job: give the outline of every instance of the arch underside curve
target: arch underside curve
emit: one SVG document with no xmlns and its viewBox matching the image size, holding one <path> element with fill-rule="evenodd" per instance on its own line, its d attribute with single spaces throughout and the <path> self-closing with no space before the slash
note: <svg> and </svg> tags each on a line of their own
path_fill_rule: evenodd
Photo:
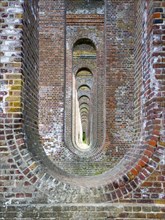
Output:
<svg viewBox="0 0 165 220">
<path fill-rule="evenodd" d="M 29 93 L 28 86 L 30 85 L 37 90 L 38 76 L 33 77 L 29 80 L 28 72 L 24 69 L 21 73 L 17 74 L 19 79 L 22 83 L 21 90 L 21 95 L 20 99 L 23 103 L 24 108 L 18 113 L 8 111 L 7 107 L 5 107 L 5 111 L 1 114 L 1 118 L 3 126 L 3 130 L 5 138 L 4 143 L 6 144 L 9 153 L 12 157 L 20 173 L 22 173 L 29 182 L 40 191 L 45 193 L 50 198 L 58 201 L 67 202 L 80 202 L 78 201 L 88 202 L 89 197 L 91 197 L 91 201 L 95 202 L 118 201 L 122 198 L 127 195 L 139 186 L 155 171 L 161 160 L 160 152 L 164 150 L 163 144 L 161 141 L 161 126 L 153 127 L 147 132 L 146 127 L 141 124 L 141 131 L 137 139 L 137 141 L 123 157 L 114 167 L 101 174 L 91 176 L 73 175 L 56 166 L 46 154 L 41 143 L 37 125 L 37 115 L 33 125 L 29 119 L 32 114 L 27 113 L 27 109 L 34 110 L 29 107 L 35 105 L 35 110 L 36 112 L 38 102 L 30 96 L 27 100 Z M 157 125 L 157 118 L 154 116 L 155 112 L 162 118 L 162 108 L 160 104 L 160 99 L 159 95 L 154 87 L 152 87 L 151 95 L 146 98 L 141 93 L 141 105 L 142 113 L 141 118 L 142 124 L 145 120 L 145 124 Z M 89 155 L 88 159 L 91 161 L 98 157 L 102 149 L 93 155 Z M 73 151 L 76 160 L 85 160 L 82 155 Z M 12 74 L 6 74 L 7 79 L 15 80 Z M 158 88 L 161 88 L 161 82 L 157 81 L 155 77 Z M 145 88 L 146 79 L 143 77 L 143 85 Z M 153 117 L 147 117 L 145 115 L 152 113 Z M 63 192 L 63 199 L 59 193 L 58 192 Z M 25 54 L 25 60 L 28 61 L 27 54 Z M 147 138 L 142 134 L 147 133 Z M 28 52 L 28 46 L 24 48 Z M 8 95 L 4 97 L 7 101 Z M 148 106 L 152 107 L 147 111 Z M 153 66 L 150 70 L 154 70 Z M 29 99 L 32 103 L 28 103 Z M 35 67 L 31 69 L 34 71 Z M 10 122 L 12 119 L 12 125 Z M 81 200 L 83 196 L 84 200 Z M 57 198 L 59 195 L 59 200 Z"/>
</svg>

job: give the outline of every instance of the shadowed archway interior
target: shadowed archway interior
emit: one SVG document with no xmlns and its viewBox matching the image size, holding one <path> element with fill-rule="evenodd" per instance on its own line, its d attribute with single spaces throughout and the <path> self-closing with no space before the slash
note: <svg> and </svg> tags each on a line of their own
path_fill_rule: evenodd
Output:
<svg viewBox="0 0 165 220">
<path fill-rule="evenodd" d="M 73 66 L 76 59 L 78 62 L 81 68 L 79 69 L 78 69 L 77 73 L 73 73 L 73 102 L 72 106 L 73 122 L 73 134 L 72 136 L 74 140 L 73 141 L 78 149 L 83 151 L 85 150 L 89 150 L 93 142 L 93 124 L 94 100 L 92 96 L 93 96 L 93 85 L 95 85 L 94 79 L 93 74 L 97 74 L 96 73 L 92 73 L 88 66 L 90 63 L 90 59 L 95 59 L 96 61 L 96 48 L 93 42 L 89 39 L 80 39 L 75 42 L 75 43 L 73 47 Z M 86 66 L 85 67 L 81 67 L 81 62 L 82 58 L 84 60 L 82 64 Z M 79 68 L 79 66 L 76 67 Z"/>
</svg>

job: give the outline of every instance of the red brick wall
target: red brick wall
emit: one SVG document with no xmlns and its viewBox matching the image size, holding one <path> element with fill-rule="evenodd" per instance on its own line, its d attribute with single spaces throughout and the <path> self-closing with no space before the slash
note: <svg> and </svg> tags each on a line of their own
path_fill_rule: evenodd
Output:
<svg viewBox="0 0 165 220">
<path fill-rule="evenodd" d="M 71 175 L 63 171 L 67 163 L 60 167 L 54 165 L 46 155 L 39 141 L 37 120 L 38 100 L 37 92 L 38 88 L 38 70 L 37 66 L 38 60 L 37 1 L 27 1 L 23 4 L 16 1 L 2 1 L 2 23 L 1 30 L 2 52 L 0 80 L 1 85 L 0 98 L 1 105 L 0 122 L 0 151 L 1 155 L 0 192 L 1 206 L 0 215 L 2 219 L 52 218 L 67 219 L 87 218 L 94 219 L 164 219 L 165 190 L 164 139 L 164 78 L 164 15 L 165 5 L 163 1 L 144 1 L 140 0 L 133 6 L 130 0 L 120 5 L 121 1 L 108 1 L 106 6 L 111 15 L 111 21 L 116 21 L 109 31 L 113 36 L 113 31 L 116 30 L 118 38 L 113 40 L 119 40 L 119 29 L 115 29 L 118 24 L 122 28 L 129 30 L 129 23 L 125 26 L 119 18 L 121 16 L 127 17 L 125 11 L 135 6 L 135 30 L 134 34 L 135 76 L 135 123 L 139 139 L 138 144 L 124 155 L 123 159 L 111 169 L 107 167 L 107 171 L 102 175 L 97 175 L 93 172 L 89 177 Z M 114 52 L 120 59 L 114 62 L 110 56 L 112 45 L 111 38 L 107 33 L 107 53 L 110 61 L 107 60 L 107 76 L 113 78 L 109 71 L 120 68 L 122 75 L 124 66 L 128 64 L 125 56 L 123 64 L 121 52 L 127 51 L 126 45 L 119 44 Z M 89 166 L 89 170 L 95 170 L 90 165 L 95 162 L 95 158 L 89 162 L 85 158 L 80 159 L 62 147 L 66 151 L 60 152 L 59 157 L 64 157 L 63 161 L 67 158 L 72 166 L 68 170 L 78 164 L 77 169 L 84 170 Z M 128 100 L 131 104 L 133 99 L 126 95 L 127 99 L 120 100 L 119 92 L 124 90 L 119 90 L 114 95 L 112 102 L 115 111 L 110 112 L 110 121 L 116 120 L 115 113 L 120 109 L 118 105 L 121 101 L 121 109 L 126 106 L 124 100 Z M 116 84 L 116 89 L 125 88 L 126 79 L 117 72 L 113 84 L 110 79 L 110 89 Z M 51 15 L 50 6 L 54 1 L 40 1 L 41 11 L 46 7 L 49 12 L 46 19 Z M 132 66 L 128 68 L 129 78 L 132 73 Z M 53 41 L 49 50 L 52 51 L 55 46 Z M 65 68 L 60 63 L 57 68 L 62 68 L 61 73 Z M 63 78 L 61 84 L 55 85 L 62 90 Z M 55 1 L 55 6 L 62 4 L 61 1 Z M 55 12 L 63 14 L 63 7 L 60 13 L 59 7 Z M 63 54 L 64 48 L 59 47 L 59 51 Z M 108 92 L 107 98 L 116 90 Z M 45 48 L 49 45 L 50 41 L 46 41 Z M 42 35 L 40 43 L 45 42 Z M 44 86 L 48 80 L 43 80 Z M 107 165 L 104 160 L 103 167 Z M 131 45 L 128 50 L 133 50 Z M 122 32 L 122 36 L 128 32 Z M 99 163 L 98 171 L 101 163 L 98 159 Z M 112 13 L 117 12 L 118 16 Z M 64 61 L 61 54 L 61 61 Z M 122 125 L 123 121 L 117 124 Z"/>
<path fill-rule="evenodd" d="M 48 139 L 49 141 L 53 138 L 53 143 L 56 144 L 61 145 L 63 140 L 63 131 L 64 97 L 64 76 L 65 64 L 64 60 L 65 56 L 64 54 L 65 50 L 65 23 L 64 18 L 65 14 L 64 7 L 64 1 L 48 1 L 46 2 L 41 0 L 39 4 L 40 6 L 39 37 L 39 43 L 40 49 L 39 56 L 40 62 L 39 66 L 40 70 L 39 87 L 40 102 L 39 107 L 39 122 L 40 134 L 43 139 Z"/>
<path fill-rule="evenodd" d="M 110 157 L 118 158 L 121 159 L 125 153 L 130 147 L 130 141 L 132 144 L 134 137 L 133 120 L 134 98 L 134 50 L 135 18 L 136 13 L 135 8 L 135 1 L 114 1 L 108 0 L 106 7 L 107 18 L 106 23 L 106 49 L 107 53 L 106 70 L 106 131 L 108 150 Z"/>
</svg>

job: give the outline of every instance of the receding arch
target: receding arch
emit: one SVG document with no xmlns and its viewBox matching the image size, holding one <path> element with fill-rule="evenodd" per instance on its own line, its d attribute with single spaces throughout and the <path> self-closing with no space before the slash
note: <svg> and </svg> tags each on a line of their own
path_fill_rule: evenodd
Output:
<svg viewBox="0 0 165 220">
<path fill-rule="evenodd" d="M 83 111 L 89 112 L 89 109 L 85 107 L 84 107 L 80 108 L 81 113 Z"/>
<path fill-rule="evenodd" d="M 94 43 L 91 39 L 87 38 L 81 38 L 77 40 L 73 45 L 73 49 L 75 49 L 75 47 L 79 45 L 86 44 L 92 47 L 93 47 L 94 50 L 96 50 L 96 47 Z"/>
<path fill-rule="evenodd" d="M 91 89 L 88 85 L 84 85 L 84 84 L 80 86 L 79 87 L 77 91 L 83 90 L 84 91 L 90 91 Z"/>
<path fill-rule="evenodd" d="M 115 194 L 116 196 L 119 192 L 119 198 L 120 196 L 121 185 L 126 185 L 126 189 L 128 189 L 128 185 L 132 186 L 131 185 L 130 183 L 134 184 L 138 179 L 138 182 L 137 187 L 143 181 L 139 178 L 141 178 L 145 179 L 148 178 L 148 173 L 153 173 L 153 169 L 153 167 L 156 171 L 156 167 L 154 167 L 155 163 L 155 157 L 151 158 L 150 158 L 153 153 L 153 151 L 149 151 L 149 150 L 154 149 L 155 156 L 157 156 L 156 153 L 159 153 L 155 146 L 151 146 L 148 144 L 152 143 L 153 145 L 153 139 L 148 138 L 148 142 L 144 145 L 148 145 L 147 146 L 138 146 L 139 151 L 130 152 L 130 154 L 127 154 L 125 158 L 125 164 L 121 162 L 118 166 L 119 167 L 115 167 L 116 170 L 112 170 L 105 176 L 108 177 L 107 181 L 104 176 L 99 176 L 99 178 L 97 182 L 97 178 L 91 178 L 91 185 L 89 182 L 89 178 L 82 179 L 81 177 L 76 179 L 74 183 L 72 175 L 70 178 L 72 180 L 68 180 L 68 183 L 71 184 L 76 183 L 76 186 L 79 186 L 81 184 L 84 188 L 84 185 L 88 187 L 90 186 L 91 188 L 90 190 L 94 189 L 92 192 L 95 196 L 95 190 L 102 191 L 106 193 L 100 196 L 100 194 L 99 193 L 100 198 L 104 197 L 104 199 L 107 195 L 106 192 L 108 187 L 108 190 L 110 185 L 111 187 L 111 182 L 114 181 L 113 185 L 117 186 L 115 188 L 116 192 L 113 192 L 114 194 L 110 193 L 109 198 L 113 198 L 112 196 Z M 45 180 L 45 176 L 47 177 L 48 180 L 52 180 L 52 172 L 55 179 L 52 181 L 48 181 L 54 184 L 50 186 L 55 189 L 54 192 L 47 187 L 47 189 L 46 189 L 44 184 L 43 183 L 44 186 L 37 184 L 36 185 L 39 191 L 45 190 L 48 195 L 53 194 L 53 192 L 56 196 L 57 187 L 56 178 L 59 179 L 64 180 L 64 178 L 66 182 L 66 186 L 64 188 L 64 184 L 58 183 L 58 186 L 61 186 L 58 191 L 64 191 L 64 197 L 68 196 L 68 187 L 70 190 L 70 185 L 67 185 L 67 183 L 66 179 L 70 177 L 67 174 L 65 178 L 62 176 L 61 178 L 60 175 L 62 174 L 61 170 L 57 170 L 57 168 L 52 166 L 52 163 L 50 167 L 50 162 L 46 159 L 45 154 L 40 154 L 38 152 L 41 147 L 36 146 L 36 141 L 37 137 L 34 135 L 33 128 L 30 127 L 29 132 L 27 128 L 25 138 L 22 139 L 22 143 L 26 140 L 25 146 L 21 145 L 19 141 L 16 141 L 16 147 L 14 150 L 10 140 L 6 140 L 7 144 L 13 155 L 13 157 L 19 168 L 20 172 L 25 174 L 24 170 L 25 166 L 25 165 L 33 172 L 34 165 L 34 161 L 38 163 L 38 162 L 42 162 L 41 166 L 39 163 L 40 168 L 39 166 L 38 172 L 34 173 L 38 179 L 38 183 L 41 180 Z M 138 164 L 137 157 L 138 153 L 143 149 L 143 150 L 147 149 L 149 152 L 149 163 L 147 168 L 146 163 L 146 162 L 143 161 L 146 157 L 146 150 L 144 154 L 144 158 L 140 159 Z M 9 129 L 8 123 L 4 128 L 6 134 L 10 131 L 14 138 L 14 140 L 17 140 L 17 137 L 19 133 L 15 132 L 14 128 L 14 124 L 11 130 L 7 130 Z M 25 156 L 24 152 L 25 153 L 26 152 L 21 149 L 28 147 L 26 146 L 30 147 L 26 150 L 32 150 L 32 152 L 30 152 L 29 156 L 31 156 L 33 151 L 35 156 L 29 162 L 29 157 Z M 152 118 L 151 122 L 148 118 L 150 118 L 148 114 L 149 111 L 147 111 L 144 118 L 142 118 L 142 121 L 147 119 L 147 124 L 152 124 L 150 123 L 156 124 L 156 118 Z M 142 168 L 141 166 L 139 171 L 139 168 L 138 170 L 139 174 L 138 176 L 134 176 L 132 170 L 136 170 L 137 167 L 139 167 L 139 164 L 142 164 L 142 160 L 143 162 Z M 19 121 L 21 121 L 20 128 L 21 128 L 25 125 L 30 125 L 27 119 L 29 118 L 24 115 L 25 119 L 25 123 L 24 122 L 22 126 L 22 120 Z M 156 111 L 161 114 L 161 110 L 163 109 L 157 109 L 157 106 L 159 106 L 158 100 L 155 104 L 156 107 L 153 108 L 153 112 Z M 31 136 L 35 138 L 30 139 L 35 142 L 30 144 L 27 141 L 30 136 L 31 138 Z M 25 83 L 31 85 L 31 88 L 33 88 L 32 80 L 29 84 L 28 80 L 25 80 Z M 104 179 L 105 183 L 108 183 L 106 188 L 103 188 L 103 184 L 102 180 Z M 147 172 L 148 172 L 146 176 L 143 175 L 148 167 L 151 167 L 152 169 L 148 169 Z M 144 105 L 144 110 L 145 108 L 145 103 L 141 102 L 143 101 L 143 95 L 142 97 L 140 96 L 141 103 Z M 18 155 L 20 155 L 20 159 L 16 158 L 16 153 L 18 150 Z M 150 137 L 154 137 L 154 130 L 153 133 L 149 133 Z M 20 135 L 24 134 L 25 130 L 21 130 Z M 45 174 L 45 166 L 47 171 L 50 175 L 46 174 L 46 175 Z M 27 95 L 31 98 L 29 93 L 29 89 L 28 91 L 26 91 Z M 145 85 L 145 78 L 143 79 L 142 77 L 142 81 Z M 27 178 L 29 179 L 29 173 L 26 173 Z M 156 144 L 156 147 L 158 143 L 160 147 L 160 143 L 158 140 Z M 148 97 L 147 96 L 146 101 L 150 101 L 151 103 L 151 99 L 149 100 L 147 99 Z M 132 166 L 131 162 L 136 165 L 136 166 Z M 94 185 L 98 185 L 97 186 L 96 190 L 94 187 L 96 186 Z M 30 76 L 27 76 L 25 73 L 25 78 Z M 20 166 L 20 164 L 24 164 L 24 166 Z M 38 78 L 36 77 L 33 79 L 35 80 Z M 10 113 L 6 116 L 9 117 Z M 76 188 L 73 188 L 73 189 L 72 193 L 75 189 Z M 141 172 L 143 176 L 140 176 Z M 129 193 L 127 192 L 129 197 L 130 191 Z M 143 154 L 141 153 L 140 156 L 142 156 Z M 142 130 L 145 134 L 145 129 L 144 131 Z M 140 74 L 142 75 L 141 78 L 144 74 Z M 161 149 L 157 147 L 159 150 Z M 38 158 L 37 157 L 37 155 L 39 155 Z M 118 185 L 115 183 L 119 183 Z M 65 189 L 66 191 L 67 193 L 65 193 Z M 97 187 L 99 186 L 102 188 Z M 117 200 L 119 201 L 118 197 Z M 11 120 L 11 118 L 8 119 Z M 130 158 L 130 160 L 127 159 Z M 147 118 L 146 116 L 147 113 Z M 38 159 L 37 161 L 36 158 Z M 22 163 L 19 162 L 21 161 Z M 134 163 L 137 162 L 136 164 Z M 116 175 L 113 174 L 115 173 Z"/>
<path fill-rule="evenodd" d="M 89 111 L 89 107 L 82 106 L 82 108 L 80 105 L 80 111 L 84 109 L 88 111 Z"/>
<path fill-rule="evenodd" d="M 99 46 L 101 49 L 101 44 L 98 39 L 91 35 L 85 34 L 83 37 L 80 33 L 73 41 L 68 42 L 68 50 L 70 53 L 67 57 L 69 62 L 66 62 L 68 68 L 66 68 L 68 73 L 66 75 L 66 102 L 65 102 L 68 119 L 65 122 L 65 141 L 71 150 L 75 152 L 75 148 L 79 149 L 81 144 L 79 145 L 81 138 L 82 131 L 86 133 L 88 141 L 90 143 L 90 150 L 91 156 L 97 150 L 101 149 L 103 143 L 104 137 L 104 126 L 100 125 L 105 123 L 105 119 L 103 118 L 104 114 L 103 106 L 104 102 L 104 98 L 100 99 L 100 95 L 102 97 L 104 93 L 104 88 L 103 83 L 105 76 L 102 70 L 102 65 L 99 61 L 99 59 L 103 60 L 100 53 L 97 49 Z M 88 108 L 89 110 L 87 119 L 86 126 L 83 125 L 82 120 L 80 113 L 82 114 L 80 107 L 82 103 L 88 104 Z M 71 55 L 72 53 L 72 62 L 69 61 Z M 81 155 L 81 152 L 76 151 L 78 155 Z M 83 156 L 89 156 L 84 152 Z M 98 85 L 101 85 L 101 89 L 100 87 L 98 91 Z M 97 117 L 98 113 L 101 116 Z M 72 89 L 69 88 L 69 84 L 70 85 Z M 70 115 L 70 110 L 71 112 L 71 118 Z"/>
<path fill-rule="evenodd" d="M 83 96 L 80 96 L 78 100 L 80 101 L 82 99 L 88 99 L 86 100 L 90 101 L 90 97 L 86 95 L 81 95 Z"/>
<path fill-rule="evenodd" d="M 92 40 L 91 40 L 88 38 L 82 38 L 78 40 L 74 43 L 73 48 L 73 58 L 88 59 L 96 59 L 96 47 Z"/>
<path fill-rule="evenodd" d="M 80 112 L 80 114 L 81 116 L 86 115 L 86 116 L 89 115 L 89 111 L 85 109 L 82 109 Z"/>
<path fill-rule="evenodd" d="M 92 75 L 92 71 L 87 67 L 81 67 L 81 69 L 80 67 L 76 73 L 77 74 L 82 71 L 90 72 Z"/>
<path fill-rule="evenodd" d="M 81 67 L 83 68 L 78 69 L 78 71 L 76 71 L 75 77 L 78 78 L 84 77 L 93 78 L 93 73 L 90 68 L 86 67 Z"/>
</svg>

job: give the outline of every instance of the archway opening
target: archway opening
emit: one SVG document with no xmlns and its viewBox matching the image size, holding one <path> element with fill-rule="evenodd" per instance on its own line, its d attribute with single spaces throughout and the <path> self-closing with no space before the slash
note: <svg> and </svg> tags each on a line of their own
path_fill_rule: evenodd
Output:
<svg viewBox="0 0 165 220">
<path fill-rule="evenodd" d="M 73 71 L 73 106 L 72 104 L 73 112 L 73 118 L 74 118 L 73 122 L 73 126 L 74 128 L 72 137 L 73 137 L 76 147 L 81 150 L 87 149 L 89 150 L 93 141 L 93 136 L 92 132 L 93 132 L 92 126 L 93 116 L 93 95 L 92 93 L 94 85 L 94 79 L 92 71 L 87 67 L 81 67 L 85 62 L 86 66 L 90 65 L 91 60 L 96 59 L 96 47 L 95 45 L 90 39 L 86 38 L 81 38 L 74 43 L 73 48 L 73 63 L 76 59 L 78 71 L 75 74 Z"/>
</svg>

